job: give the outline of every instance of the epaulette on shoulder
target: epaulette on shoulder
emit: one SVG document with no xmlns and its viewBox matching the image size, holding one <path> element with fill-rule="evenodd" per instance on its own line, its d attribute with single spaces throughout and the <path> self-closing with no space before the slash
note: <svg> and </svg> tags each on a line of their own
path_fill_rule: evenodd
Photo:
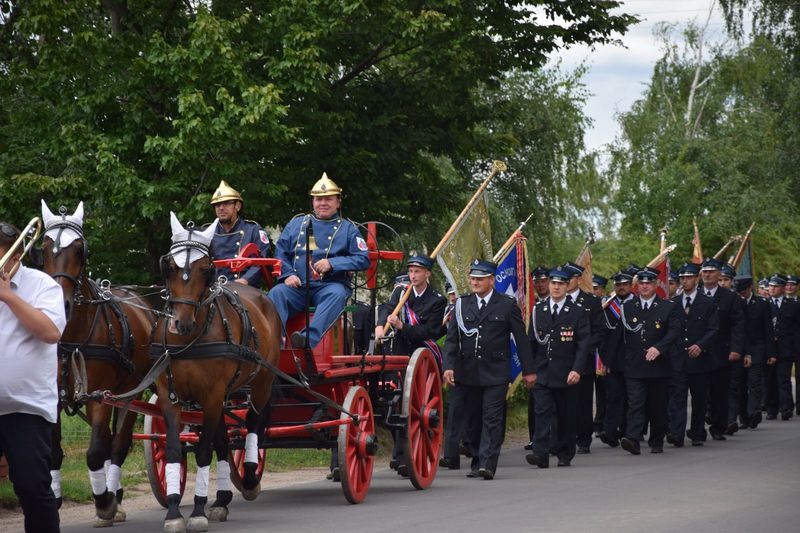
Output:
<svg viewBox="0 0 800 533">
<path fill-rule="evenodd" d="M 461 294 L 463 295 L 459 296 L 459 299 L 463 299 L 474 296 L 474 294 L 470 292 L 469 293 Z"/>
<path fill-rule="evenodd" d="M 293 220 L 299 217 L 303 217 L 307 216 L 307 213 L 299 213 L 295 215 L 294 215 L 291 220 Z"/>
<path fill-rule="evenodd" d="M 206 223 L 201 226 L 201 229 L 206 229 L 212 224 L 210 223 Z"/>
<path fill-rule="evenodd" d="M 507 299 L 514 301 L 516 301 L 517 300 L 513 297 L 507 294 L 503 293 L 497 293 L 501 296 Z"/>
<path fill-rule="evenodd" d="M 436 297 L 443 297 L 443 295 L 434 289 L 433 290 L 433 295 Z"/>
<path fill-rule="evenodd" d="M 243 219 L 244 221 L 244 222 L 257 225 L 257 226 L 261 227 L 261 226 L 258 222 L 251 220 L 247 219 Z"/>
</svg>

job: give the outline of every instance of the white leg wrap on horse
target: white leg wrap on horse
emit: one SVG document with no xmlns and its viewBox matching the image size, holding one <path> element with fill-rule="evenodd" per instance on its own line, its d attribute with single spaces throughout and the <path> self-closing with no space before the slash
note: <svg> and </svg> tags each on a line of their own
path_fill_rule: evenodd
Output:
<svg viewBox="0 0 800 533">
<path fill-rule="evenodd" d="M 105 472 L 103 468 L 95 471 L 89 471 L 89 475 L 92 491 L 94 495 L 101 495 L 105 493 L 107 489 L 106 482 L 106 476 Z"/>
<path fill-rule="evenodd" d="M 167 489 L 166 491 L 167 495 L 180 494 L 181 472 L 181 463 L 167 463 L 165 471 L 167 485 Z"/>
<path fill-rule="evenodd" d="M 109 466 L 107 474 L 107 486 L 109 491 L 115 494 L 120 487 L 121 469 L 118 465 L 113 464 Z"/>
<path fill-rule="evenodd" d="M 54 494 L 55 498 L 58 498 L 62 496 L 61 491 L 61 474 L 60 470 L 50 470 L 51 478 L 51 488 Z"/>
<path fill-rule="evenodd" d="M 103 469 L 104 467 L 104 472 L 108 477 L 108 472 L 111 465 L 111 460 L 109 459 L 105 461 L 104 460 L 104 464 Z"/>
<path fill-rule="evenodd" d="M 195 495 L 199 497 L 208 497 L 209 478 L 210 466 L 205 466 L 203 467 L 198 467 L 196 476 L 195 487 Z"/>
<path fill-rule="evenodd" d="M 217 490 L 226 491 L 232 490 L 232 484 L 230 478 L 230 474 L 231 470 L 228 461 L 221 461 L 217 460 L 217 473 L 216 484 Z"/>
<path fill-rule="evenodd" d="M 255 433 L 248 433 L 246 437 L 245 446 L 245 462 L 254 463 L 258 463 L 258 435 Z"/>
</svg>

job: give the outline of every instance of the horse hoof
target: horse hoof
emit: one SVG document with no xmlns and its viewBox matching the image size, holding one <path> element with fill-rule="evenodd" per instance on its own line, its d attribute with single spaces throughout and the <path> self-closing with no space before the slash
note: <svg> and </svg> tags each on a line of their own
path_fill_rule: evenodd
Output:
<svg viewBox="0 0 800 533">
<path fill-rule="evenodd" d="M 114 521 L 112 520 L 103 519 L 99 517 L 96 517 L 94 522 L 93 523 L 93 527 L 96 528 L 100 528 L 111 527 L 114 525 Z"/>
<path fill-rule="evenodd" d="M 261 491 L 261 485 L 259 481 L 259 484 L 255 487 L 251 489 L 242 489 L 241 493 L 244 499 L 248 501 L 252 501 L 257 498 Z"/>
<path fill-rule="evenodd" d="M 185 520 L 181 517 L 179 518 L 165 520 L 164 525 L 164 533 L 183 533 L 187 532 Z"/>
<path fill-rule="evenodd" d="M 209 508 L 208 513 L 208 518 L 209 522 L 223 522 L 227 521 L 228 514 L 229 512 L 227 507 L 219 506 Z"/>
<path fill-rule="evenodd" d="M 96 508 L 96 514 L 98 519 L 113 521 L 117 513 L 117 503 L 116 499 L 112 497 L 111 501 L 107 507 L 103 508 Z"/>
<path fill-rule="evenodd" d="M 208 524 L 209 520 L 204 516 L 190 516 L 186 524 L 186 532 L 204 532 L 208 531 Z"/>
<path fill-rule="evenodd" d="M 120 505 L 118 503 L 117 511 L 113 519 L 114 524 L 115 523 L 121 523 L 126 521 L 126 512 L 122 509 Z"/>
</svg>

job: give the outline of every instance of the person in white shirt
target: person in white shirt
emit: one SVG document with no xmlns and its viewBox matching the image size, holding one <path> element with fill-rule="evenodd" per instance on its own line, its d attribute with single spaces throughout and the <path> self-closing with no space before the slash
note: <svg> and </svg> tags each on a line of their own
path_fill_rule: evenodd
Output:
<svg viewBox="0 0 800 533">
<path fill-rule="evenodd" d="M 56 500 L 51 487 L 50 465 L 52 424 L 56 423 L 57 397 L 57 343 L 66 324 L 62 289 L 52 278 L 39 271 L 20 265 L 21 249 L 13 254 L 0 273 L 0 388 L 0 451 L 7 457 L 10 477 L 25 516 L 25 528 L 26 532 L 47 533 L 59 530 L 59 519 Z M 19 237 L 19 230 L 7 223 L 0 223 L 0 256 L 5 255 Z"/>
</svg>

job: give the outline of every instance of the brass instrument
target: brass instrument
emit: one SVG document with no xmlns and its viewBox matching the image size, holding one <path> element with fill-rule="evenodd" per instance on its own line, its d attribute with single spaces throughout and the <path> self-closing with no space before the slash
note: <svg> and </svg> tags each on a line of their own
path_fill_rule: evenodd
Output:
<svg viewBox="0 0 800 533">
<path fill-rule="evenodd" d="M 14 276 L 21 263 L 22 256 L 29 252 L 42 233 L 42 223 L 40 217 L 33 217 L 21 232 L 16 240 L 6 252 L 0 260 L 0 271 L 5 271 L 6 265 L 16 253 L 21 246 L 22 252 L 17 262 L 7 274 L 9 279 Z"/>
</svg>

